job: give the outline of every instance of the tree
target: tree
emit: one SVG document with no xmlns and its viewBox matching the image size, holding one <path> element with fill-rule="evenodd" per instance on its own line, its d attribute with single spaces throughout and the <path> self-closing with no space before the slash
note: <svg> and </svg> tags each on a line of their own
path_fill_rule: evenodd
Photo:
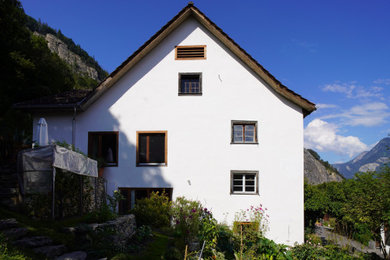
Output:
<svg viewBox="0 0 390 260">
<path fill-rule="evenodd" d="M 354 179 L 347 182 L 346 189 L 347 200 L 343 208 L 343 221 L 355 227 L 362 225 L 368 227 L 372 234 L 372 236 L 375 240 L 380 241 L 382 251 L 385 257 L 388 255 L 381 237 L 381 229 L 386 222 L 388 225 L 389 217 L 389 188 L 390 190 L 389 181 L 389 171 L 388 169 L 380 173 L 371 172 L 363 173 L 357 173 Z"/>
</svg>

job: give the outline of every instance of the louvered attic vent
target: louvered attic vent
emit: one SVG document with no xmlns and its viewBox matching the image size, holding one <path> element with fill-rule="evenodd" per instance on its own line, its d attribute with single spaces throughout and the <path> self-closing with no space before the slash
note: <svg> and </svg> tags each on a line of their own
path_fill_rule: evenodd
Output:
<svg viewBox="0 0 390 260">
<path fill-rule="evenodd" d="M 176 56 L 175 58 L 179 60 L 182 59 L 206 59 L 206 46 L 204 45 L 200 45 L 196 46 L 177 46 L 176 49 Z"/>
</svg>

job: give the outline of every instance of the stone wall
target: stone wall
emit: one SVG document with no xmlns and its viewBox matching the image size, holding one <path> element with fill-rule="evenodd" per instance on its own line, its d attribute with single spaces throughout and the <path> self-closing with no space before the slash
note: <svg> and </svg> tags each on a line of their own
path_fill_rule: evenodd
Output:
<svg viewBox="0 0 390 260">
<path fill-rule="evenodd" d="M 135 234 L 136 230 L 136 223 L 135 216 L 132 214 L 118 217 L 114 220 L 99 224 L 98 223 L 85 225 L 80 226 L 76 227 L 67 228 L 66 231 L 75 234 L 80 243 L 86 243 L 90 242 L 90 238 L 97 240 L 102 244 L 109 245 L 112 247 L 120 249 L 125 247 L 131 237 Z"/>
</svg>

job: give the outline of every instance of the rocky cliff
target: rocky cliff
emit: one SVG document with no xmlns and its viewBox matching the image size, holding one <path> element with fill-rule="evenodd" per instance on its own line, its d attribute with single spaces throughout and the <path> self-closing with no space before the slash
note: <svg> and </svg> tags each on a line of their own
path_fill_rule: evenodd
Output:
<svg viewBox="0 0 390 260">
<path fill-rule="evenodd" d="M 357 172 L 378 171 L 384 164 L 390 163 L 390 137 L 386 137 L 379 141 L 370 151 L 366 151 L 360 154 L 352 160 L 345 163 L 333 164 L 333 165 L 344 177 L 349 178 L 353 178 L 354 174 Z"/>
<path fill-rule="evenodd" d="M 304 149 L 304 176 L 306 181 L 310 184 L 320 184 L 326 182 L 330 182 L 335 181 L 339 182 L 343 180 L 344 178 L 337 172 L 332 170 L 332 169 L 325 167 L 325 166 L 321 161 L 316 158 L 306 149 Z"/>
<path fill-rule="evenodd" d="M 84 62 L 82 60 L 80 56 L 70 51 L 65 43 L 52 34 L 48 33 L 45 36 L 34 32 L 34 34 L 44 37 L 48 44 L 49 49 L 53 52 L 57 54 L 61 59 L 68 63 L 74 72 L 84 75 L 88 76 L 88 77 L 98 81 L 98 73 L 95 68 L 89 66 Z"/>
</svg>

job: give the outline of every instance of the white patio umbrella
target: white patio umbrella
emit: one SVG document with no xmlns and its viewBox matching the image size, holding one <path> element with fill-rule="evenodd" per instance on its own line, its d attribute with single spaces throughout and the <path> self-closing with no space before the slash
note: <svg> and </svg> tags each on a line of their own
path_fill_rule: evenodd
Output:
<svg viewBox="0 0 390 260">
<path fill-rule="evenodd" d="M 48 145 L 48 128 L 46 120 L 44 118 L 40 118 L 38 123 L 37 126 L 37 144 L 40 146 L 44 146 Z"/>
</svg>

